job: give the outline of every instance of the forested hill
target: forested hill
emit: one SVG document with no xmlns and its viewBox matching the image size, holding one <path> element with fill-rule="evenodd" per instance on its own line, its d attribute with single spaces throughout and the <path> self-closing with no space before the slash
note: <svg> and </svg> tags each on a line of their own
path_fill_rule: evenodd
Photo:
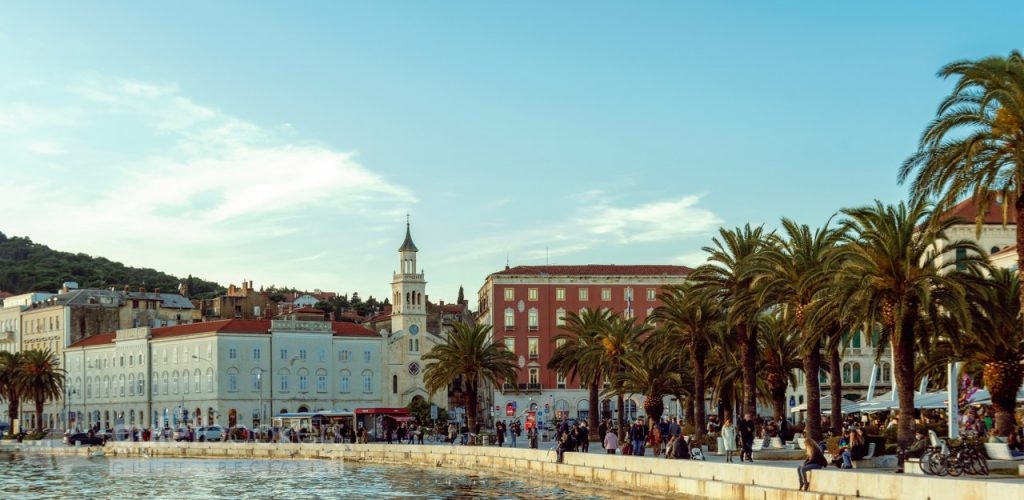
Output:
<svg viewBox="0 0 1024 500">
<path fill-rule="evenodd" d="M 8 237 L 0 231 L 0 290 L 14 294 L 37 291 L 44 292 L 57 292 L 65 281 L 76 281 L 81 288 L 105 288 L 114 287 L 119 290 L 126 286 L 136 289 L 143 286 L 150 290 L 157 288 L 167 292 L 176 292 L 180 282 L 187 282 L 192 297 L 222 293 L 223 289 L 219 284 L 191 277 L 179 278 L 153 269 L 129 267 L 102 257 L 94 257 L 81 253 L 61 252 L 33 242 L 28 237 Z"/>
</svg>

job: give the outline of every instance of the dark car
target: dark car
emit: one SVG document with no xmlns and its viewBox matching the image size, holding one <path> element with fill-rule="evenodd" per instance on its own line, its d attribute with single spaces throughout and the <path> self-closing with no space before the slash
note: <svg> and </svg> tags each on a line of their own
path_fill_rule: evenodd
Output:
<svg viewBox="0 0 1024 500">
<path fill-rule="evenodd" d="M 82 446 L 103 446 L 107 440 L 103 437 L 94 435 L 90 437 L 89 433 L 79 432 L 81 433 L 74 433 L 67 436 L 64 439 L 66 444 L 73 446 L 77 443 Z"/>
</svg>

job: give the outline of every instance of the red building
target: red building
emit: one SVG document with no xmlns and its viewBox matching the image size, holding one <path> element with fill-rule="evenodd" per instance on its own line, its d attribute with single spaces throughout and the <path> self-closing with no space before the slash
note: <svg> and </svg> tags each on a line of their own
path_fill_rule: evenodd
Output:
<svg viewBox="0 0 1024 500">
<path fill-rule="evenodd" d="M 656 298 L 663 286 L 682 283 L 692 270 L 684 266 L 659 265 L 550 265 L 546 266 L 519 266 L 490 274 L 479 291 L 479 323 L 492 325 L 494 338 L 506 343 L 506 347 L 516 355 L 520 369 L 518 380 L 514 382 L 520 391 L 516 394 L 510 381 L 493 391 L 493 402 L 496 419 L 523 418 L 526 411 L 537 411 L 538 420 L 549 421 L 553 418 L 588 418 L 588 391 L 580 388 L 577 380 L 566 380 L 546 366 L 556 346 L 554 337 L 560 333 L 564 317 L 569 311 L 578 313 L 587 308 L 608 308 L 613 312 L 644 321 L 658 304 Z M 642 404 L 642 397 L 637 395 L 627 401 L 626 415 L 631 417 Z M 602 418 L 611 418 L 612 405 L 607 401 L 602 401 Z"/>
</svg>

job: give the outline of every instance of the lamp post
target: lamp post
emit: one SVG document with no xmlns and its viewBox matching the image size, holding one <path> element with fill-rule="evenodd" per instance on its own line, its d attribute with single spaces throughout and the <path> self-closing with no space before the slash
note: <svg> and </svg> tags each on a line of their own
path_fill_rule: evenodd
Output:
<svg viewBox="0 0 1024 500">
<path fill-rule="evenodd" d="M 255 374 L 257 378 L 257 384 L 259 388 L 259 404 L 258 409 L 259 421 L 259 425 L 262 426 L 264 425 L 264 420 L 265 410 L 263 404 L 263 394 L 262 375 L 266 370 L 256 367 L 251 370 L 250 374 Z"/>
<path fill-rule="evenodd" d="M 200 355 L 192 354 L 191 358 L 209 363 L 211 368 L 215 369 L 212 359 L 207 358 L 199 356 Z M 208 417 L 210 424 L 213 424 L 214 416 L 212 411 L 208 411 Z M 201 403 L 201 395 L 197 400 L 197 402 Z M 195 425 L 199 425 L 202 423 L 197 421 Z M 182 405 L 184 409 L 184 397 Z M 208 408 L 212 409 L 212 405 Z M 194 416 L 198 418 L 198 415 Z"/>
</svg>

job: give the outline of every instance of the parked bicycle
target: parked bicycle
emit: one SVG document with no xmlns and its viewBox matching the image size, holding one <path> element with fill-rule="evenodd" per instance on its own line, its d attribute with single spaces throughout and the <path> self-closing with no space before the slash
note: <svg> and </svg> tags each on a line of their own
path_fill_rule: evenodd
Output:
<svg viewBox="0 0 1024 500">
<path fill-rule="evenodd" d="M 982 445 L 978 442 L 965 440 L 958 444 L 929 447 L 922 456 L 920 460 L 920 466 L 923 473 L 930 475 L 943 476 L 947 475 L 956 477 L 966 473 L 970 475 L 988 475 L 989 473 L 986 455 Z"/>
</svg>

